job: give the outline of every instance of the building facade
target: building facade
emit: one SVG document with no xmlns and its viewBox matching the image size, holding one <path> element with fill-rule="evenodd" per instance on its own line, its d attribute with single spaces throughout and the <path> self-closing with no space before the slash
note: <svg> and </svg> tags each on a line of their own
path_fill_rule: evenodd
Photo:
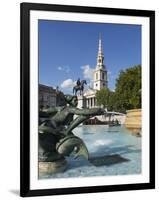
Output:
<svg viewBox="0 0 159 200">
<path fill-rule="evenodd" d="M 56 95 L 56 90 L 49 86 L 44 85 L 40 84 L 39 85 L 39 108 L 44 108 L 52 106 L 56 106 L 56 99 L 57 93 Z"/>
<path fill-rule="evenodd" d="M 90 88 L 84 92 L 83 97 L 78 96 L 79 102 L 78 100 L 79 104 L 78 108 L 79 107 L 80 108 L 84 107 L 85 108 L 92 108 L 97 106 L 96 99 L 96 93 L 99 89 L 100 90 L 105 87 L 107 88 L 108 86 L 107 70 L 104 64 L 104 55 L 102 49 L 102 41 L 100 36 L 99 41 L 98 47 L 97 62 L 96 67 L 94 71 L 93 82 L 93 88 Z"/>
</svg>

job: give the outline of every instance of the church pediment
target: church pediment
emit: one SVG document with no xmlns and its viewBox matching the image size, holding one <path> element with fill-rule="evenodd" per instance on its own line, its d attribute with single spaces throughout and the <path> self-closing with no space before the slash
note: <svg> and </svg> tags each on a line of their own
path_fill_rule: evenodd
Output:
<svg viewBox="0 0 159 200">
<path fill-rule="evenodd" d="M 96 94 L 96 90 L 92 89 L 89 89 L 84 92 L 84 96 L 96 95 L 94 94 Z"/>
</svg>

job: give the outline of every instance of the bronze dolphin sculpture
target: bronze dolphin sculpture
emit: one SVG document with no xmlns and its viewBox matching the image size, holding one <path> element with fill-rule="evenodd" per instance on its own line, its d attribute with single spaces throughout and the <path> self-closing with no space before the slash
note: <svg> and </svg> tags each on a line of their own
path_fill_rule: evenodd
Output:
<svg viewBox="0 0 159 200">
<path fill-rule="evenodd" d="M 74 135 L 69 135 L 65 137 L 60 140 L 56 145 L 56 149 L 58 153 L 64 156 L 68 156 L 73 155 L 75 159 L 76 158 L 80 156 L 81 156 L 88 160 L 89 159 L 89 155 L 88 150 L 86 146 L 82 140 L 78 137 Z"/>
</svg>

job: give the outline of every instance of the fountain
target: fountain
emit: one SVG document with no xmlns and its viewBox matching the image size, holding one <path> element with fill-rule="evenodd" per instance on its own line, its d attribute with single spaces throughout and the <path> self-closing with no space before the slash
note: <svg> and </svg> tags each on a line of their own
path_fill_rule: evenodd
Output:
<svg viewBox="0 0 159 200">
<path fill-rule="evenodd" d="M 39 115 L 40 119 L 39 126 L 39 155 L 38 159 L 39 163 L 39 178 L 61 178 L 83 176 L 97 176 L 129 174 L 134 174 L 141 173 L 141 138 L 134 137 L 133 135 L 128 134 L 127 129 L 123 126 L 114 126 L 110 127 L 106 125 L 93 125 L 95 126 L 85 125 L 79 126 L 80 124 L 85 122 L 89 119 L 96 116 L 113 114 L 119 114 L 121 113 L 107 112 L 102 108 L 92 108 L 87 109 L 83 108 L 81 109 L 77 108 L 78 100 L 78 96 L 66 95 L 64 98 L 68 106 L 51 107 L 40 111 Z"/>
<path fill-rule="evenodd" d="M 45 117 L 46 119 L 40 123 L 39 128 L 39 176 L 46 174 L 50 174 L 64 171 L 67 167 L 67 162 L 65 158 L 67 156 L 73 156 L 76 158 L 82 156 L 86 159 L 90 157 L 86 146 L 82 139 L 74 135 L 72 131 L 80 124 L 86 120 L 94 116 L 105 114 L 105 110 L 101 108 L 83 109 L 78 109 L 77 107 L 78 101 L 77 96 L 65 95 L 65 100 L 69 106 L 53 107 L 47 109 L 43 109 L 40 113 L 40 118 Z M 76 118 L 73 117 L 76 115 Z"/>
</svg>

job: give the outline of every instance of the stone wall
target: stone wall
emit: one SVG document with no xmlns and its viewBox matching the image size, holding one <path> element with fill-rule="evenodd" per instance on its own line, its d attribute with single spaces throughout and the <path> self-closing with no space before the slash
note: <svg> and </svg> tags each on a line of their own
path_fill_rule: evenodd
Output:
<svg viewBox="0 0 159 200">
<path fill-rule="evenodd" d="M 115 122 L 116 118 L 118 120 L 120 124 L 125 124 L 125 121 L 126 115 L 113 115 L 115 116 L 111 116 L 111 121 L 114 120 Z M 102 115 L 103 116 L 95 116 L 101 121 L 109 121 L 109 117 L 106 117 Z"/>
<path fill-rule="evenodd" d="M 142 110 L 140 109 L 134 109 L 132 110 L 128 110 L 126 116 L 125 122 L 125 126 L 131 133 L 141 136 L 142 132 Z"/>
</svg>

